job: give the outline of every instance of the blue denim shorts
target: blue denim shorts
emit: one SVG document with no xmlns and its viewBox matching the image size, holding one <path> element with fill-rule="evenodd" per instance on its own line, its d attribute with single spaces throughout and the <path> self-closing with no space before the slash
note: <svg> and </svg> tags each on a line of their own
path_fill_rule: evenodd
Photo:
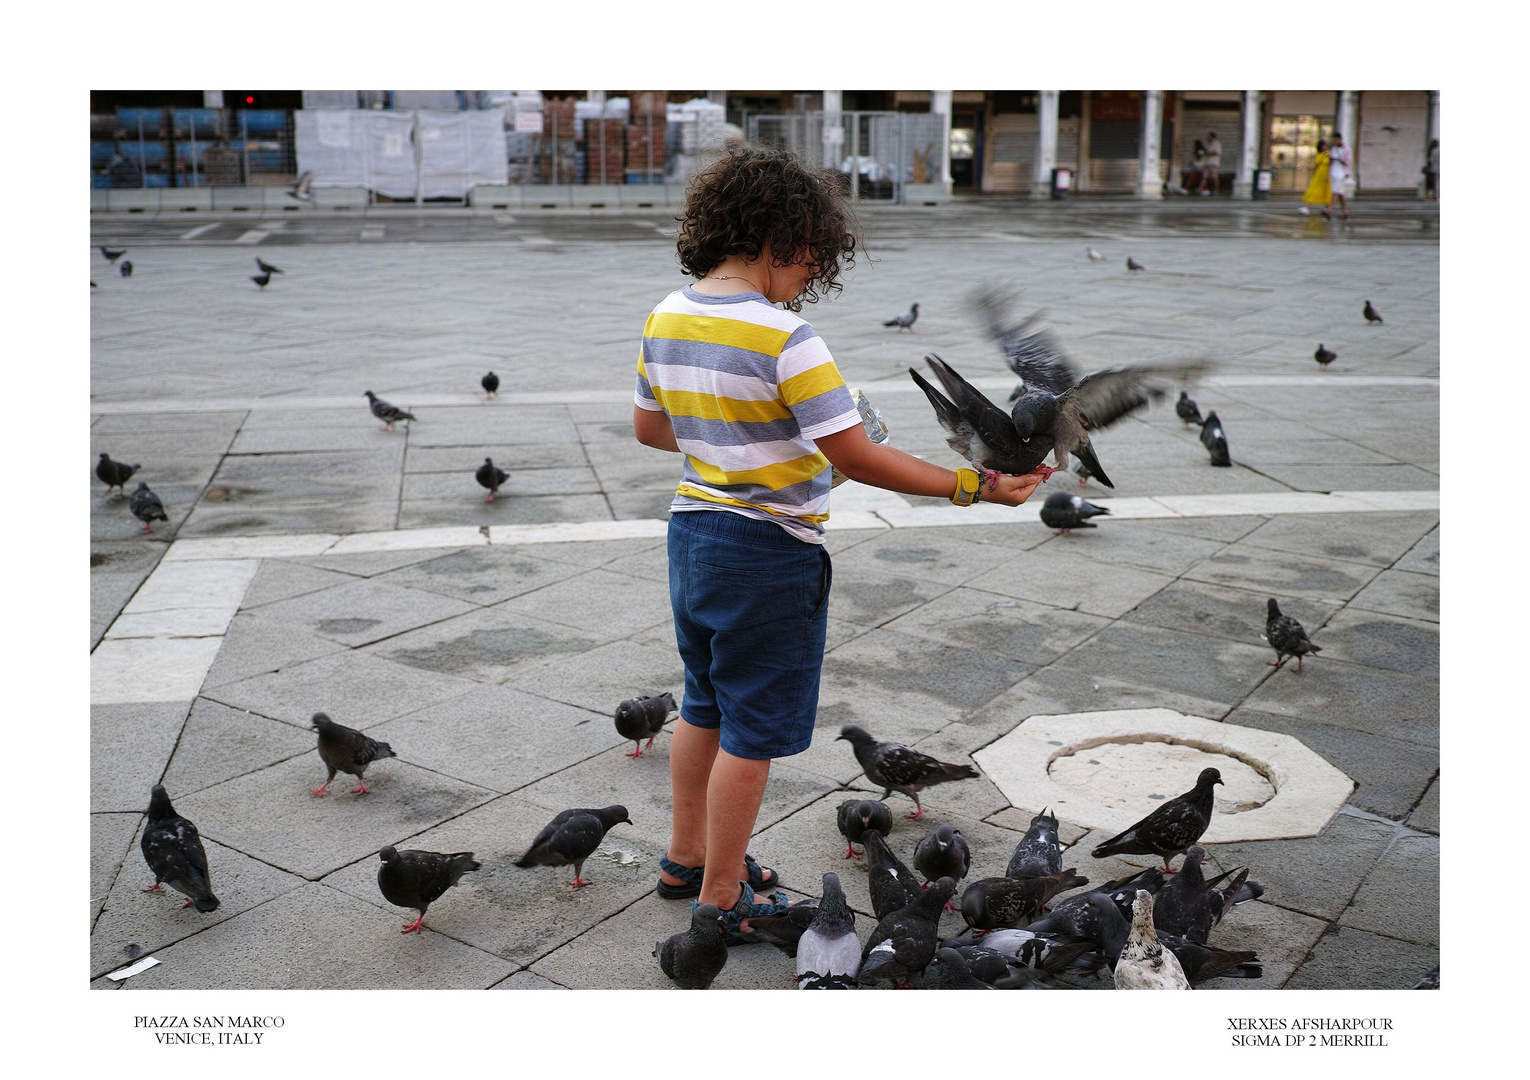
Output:
<svg viewBox="0 0 1530 1080">
<path fill-rule="evenodd" d="M 733 756 L 750 759 L 772 759 L 802 752 L 810 746 L 816 715 L 832 574 L 830 558 L 823 546 L 803 542 L 772 523 L 721 510 L 673 512 L 668 529 L 670 591 L 678 646 L 686 671 L 681 719 L 697 728 L 720 729 L 720 747 Z"/>
</svg>

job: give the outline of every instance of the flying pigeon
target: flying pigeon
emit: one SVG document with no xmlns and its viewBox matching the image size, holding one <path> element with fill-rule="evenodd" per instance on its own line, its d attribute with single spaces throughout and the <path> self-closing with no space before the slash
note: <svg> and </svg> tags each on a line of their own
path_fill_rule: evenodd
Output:
<svg viewBox="0 0 1530 1080">
<path fill-rule="evenodd" d="M 304 202 L 311 202 L 313 198 L 312 191 L 312 171 L 304 171 L 297 180 L 286 192 L 289 196 Z"/>
<path fill-rule="evenodd" d="M 392 431 L 397 420 L 413 420 L 417 419 L 410 413 L 397 407 L 386 401 L 377 397 L 371 390 L 364 392 L 370 403 L 370 410 L 375 417 L 386 422 L 386 429 Z"/>
<path fill-rule="evenodd" d="M 475 477 L 479 485 L 487 489 L 489 493 L 486 502 L 493 503 L 495 495 L 502 484 L 509 479 L 509 474 L 494 465 L 491 458 L 486 457 L 483 464 L 476 470 Z"/>
<path fill-rule="evenodd" d="M 728 961 L 728 951 L 719 909 L 712 904 L 700 904 L 691 912 L 690 928 L 655 944 L 653 952 L 665 974 L 683 990 L 707 990 Z"/>
<path fill-rule="evenodd" d="M 1129 256 L 1126 263 L 1127 269 L 1130 271 L 1140 271 L 1145 270 L 1145 266 L 1137 263 Z"/>
<path fill-rule="evenodd" d="M 1384 322 L 1382 318 L 1374 308 L 1367 299 L 1363 310 L 1363 314 L 1368 324 L 1373 323 L 1380 324 Z"/>
<path fill-rule="evenodd" d="M 257 264 L 257 268 L 265 275 L 285 273 L 282 269 L 267 263 L 262 259 L 257 256 L 255 260 Z"/>
<path fill-rule="evenodd" d="M 311 796 L 325 795 L 337 772 L 342 771 L 358 777 L 358 788 L 351 790 L 353 794 L 369 794 L 364 784 L 363 774 L 369 764 L 376 759 L 397 757 L 388 743 L 374 740 L 362 732 L 336 723 L 324 712 L 316 712 L 311 719 L 311 729 L 319 732 L 317 747 L 319 755 L 328 769 L 328 776 L 323 785 L 310 791 Z"/>
<path fill-rule="evenodd" d="M 625 807 L 618 804 L 599 809 L 579 808 L 564 810 L 557 815 L 539 832 L 526 852 L 514 865 L 521 867 L 574 865 L 576 878 L 569 884 L 577 888 L 592 884 L 581 876 L 582 867 L 587 858 L 595 852 L 607 831 L 619 823 L 632 824 Z"/>
<path fill-rule="evenodd" d="M 892 812 L 885 802 L 867 799 L 859 800 L 852 799 L 842 802 L 837 809 L 837 822 L 839 830 L 847 840 L 847 851 L 844 858 L 860 858 L 859 854 L 853 849 L 856 842 L 864 843 L 864 835 L 867 829 L 877 830 L 884 836 L 890 833 L 892 825 Z"/>
<path fill-rule="evenodd" d="M 978 777 L 979 773 L 970 765 L 948 764 L 898 743 L 881 743 L 857 725 L 844 725 L 838 738 L 851 742 L 855 756 L 870 781 L 884 787 L 883 800 L 895 789 L 916 801 L 916 811 L 908 816 L 912 819 L 920 819 L 923 813 L 918 793 L 926 787 L 943 782 Z"/>
<path fill-rule="evenodd" d="M 254 282 L 263 290 L 270 281 L 271 277 L 271 272 L 265 272 L 259 275 L 251 276 L 250 279 Z"/>
<path fill-rule="evenodd" d="M 1336 358 L 1337 354 L 1325 348 L 1321 342 L 1314 354 L 1314 358 L 1322 370 L 1327 370 L 1327 366 Z"/>
<path fill-rule="evenodd" d="M 1123 919 L 1130 910 L 1132 901 L 1138 888 L 1154 893 L 1163 886 L 1165 879 L 1162 871 L 1150 868 L 1104 884 L 1087 893 L 1076 894 L 1058 902 L 1049 914 L 1024 928 L 1032 933 L 1098 940 L 1100 926 L 1097 914 L 1091 906 L 1090 897 L 1099 896 L 1116 905 Z"/>
<path fill-rule="evenodd" d="M 1116 988 L 1128 990 L 1189 990 L 1189 982 L 1177 958 L 1157 938 L 1153 921 L 1153 897 L 1148 893 L 1139 889 L 1133 905 L 1134 916 L 1128 938 L 1116 962 L 1114 975 Z"/>
<path fill-rule="evenodd" d="M 1167 934 L 1155 928 L 1155 935 L 1160 945 L 1172 952 L 1191 984 L 1219 977 L 1250 979 L 1262 978 L 1263 971 L 1256 954 L 1250 951 L 1230 951 L 1204 945 L 1185 938 Z M 1116 905 L 1098 897 L 1092 897 L 1091 903 L 1095 908 L 1101 925 L 1099 944 L 1107 962 L 1114 968 L 1130 936 L 1130 924 Z"/>
<path fill-rule="evenodd" d="M 120 494 L 125 494 L 125 483 L 141 466 L 137 464 L 128 464 L 111 460 L 106 452 L 100 452 L 95 472 L 98 478 L 107 485 L 109 494 L 112 487 L 117 487 Z"/>
<path fill-rule="evenodd" d="M 1438 965 L 1427 973 L 1409 989 L 1420 990 L 1440 990 L 1439 969 Z"/>
<path fill-rule="evenodd" d="M 950 877 L 958 882 L 966 877 L 970 869 L 971 853 L 969 844 L 958 830 L 948 825 L 942 825 L 919 841 L 914 852 L 914 866 L 927 882 L 937 880 L 942 877 Z"/>
<path fill-rule="evenodd" d="M 1321 648 L 1311 642 L 1301 624 L 1293 618 L 1282 614 L 1275 598 L 1269 598 L 1267 604 L 1266 640 L 1277 653 L 1277 661 L 1267 662 L 1270 666 L 1280 667 L 1287 656 L 1295 656 L 1298 660 L 1297 672 L 1301 672 L 1303 656 L 1307 654 L 1320 652 Z"/>
<path fill-rule="evenodd" d="M 494 372 L 490 371 L 482 377 L 480 381 L 481 385 L 485 391 L 487 397 L 495 397 L 500 383 L 499 377 Z"/>
<path fill-rule="evenodd" d="M 1187 391 L 1181 391 L 1179 398 L 1175 405 L 1176 414 L 1183 422 L 1185 427 L 1189 427 L 1192 423 L 1199 427 L 1203 421 L 1196 402 L 1189 398 Z"/>
<path fill-rule="evenodd" d="M 1040 511 L 1040 519 L 1046 526 L 1059 530 L 1059 534 L 1065 534 L 1076 528 L 1097 528 L 1088 518 L 1110 514 L 1110 509 L 1100 507 L 1078 496 L 1059 491 L 1049 494 Z"/>
<path fill-rule="evenodd" d="M 429 905 L 458 883 L 464 873 L 480 869 L 471 852 L 445 854 L 421 850 L 397 850 L 391 845 L 380 850 L 381 865 L 378 874 L 378 884 L 384 898 L 394 905 L 417 910 L 417 919 L 402 929 L 403 933 L 422 931 L 423 918 Z"/>
<path fill-rule="evenodd" d="M 1211 465 L 1218 467 L 1231 467 L 1231 461 L 1226 437 L 1217 413 L 1213 410 L 1204 418 L 1200 439 L 1209 452 Z"/>
<path fill-rule="evenodd" d="M 1092 852 L 1093 857 L 1100 858 L 1115 854 L 1157 855 L 1165 861 L 1164 873 L 1175 873 L 1170 867 L 1171 859 L 1196 843 L 1209 827 L 1214 804 L 1214 785 L 1224 784 L 1216 768 L 1206 768 L 1201 771 L 1194 787 L 1189 791 L 1166 801 L 1146 817 L 1123 832 L 1099 845 Z"/>
<path fill-rule="evenodd" d="M 679 709 L 671 692 L 666 692 L 657 696 L 624 700 L 618 706 L 614 715 L 616 732 L 626 739 L 632 739 L 636 745 L 634 751 L 627 753 L 629 757 L 640 757 L 644 749 L 651 746 L 670 715 Z M 640 743 L 644 736 L 649 739 L 646 748 Z"/>
<path fill-rule="evenodd" d="M 922 972 L 934 956 L 938 945 L 938 921 L 943 908 L 955 891 L 955 882 L 949 878 L 941 878 L 907 906 L 881 919 L 867 940 L 862 953 L 858 982 L 863 985 L 889 979 L 905 983 L 908 976 Z"/>
<path fill-rule="evenodd" d="M 838 875 L 826 872 L 823 876 L 823 894 L 811 924 L 798 940 L 796 954 L 796 981 L 799 989 L 853 989 L 860 968 L 861 944 L 855 930 L 855 914 L 847 903 Z M 752 925 L 758 928 L 759 920 L 753 920 Z"/>
<path fill-rule="evenodd" d="M 148 892 L 161 891 L 164 883 L 187 897 L 185 907 L 195 906 L 198 911 L 208 913 L 217 909 L 220 902 L 212 891 L 206 854 L 197 830 L 193 823 L 177 814 L 164 787 L 157 784 L 151 788 L 151 800 L 141 841 L 141 849 L 146 862 L 155 876 L 155 884 L 141 891 Z"/>
<path fill-rule="evenodd" d="M 966 961 L 957 950 L 949 948 L 940 948 L 933 959 L 934 987 L 941 990 L 993 990 L 993 986 L 975 977 L 969 969 Z"/>
<path fill-rule="evenodd" d="M 168 522 L 161 500 L 147 485 L 145 481 L 140 482 L 134 493 L 128 497 L 128 508 L 133 515 L 144 523 L 144 532 L 152 532 L 152 521 L 157 520 Z"/>
<path fill-rule="evenodd" d="M 117 259 L 125 253 L 127 249 L 112 250 L 102 245 L 99 249 L 104 257 L 111 263 L 115 263 Z"/>
<path fill-rule="evenodd" d="M 129 260 L 123 260 L 119 267 L 119 272 L 121 277 L 126 278 L 131 276 L 133 271 L 133 263 Z"/>
<path fill-rule="evenodd" d="M 913 332 L 912 327 L 918 316 L 919 303 L 914 303 L 909 311 L 884 322 L 883 326 L 897 326 L 900 332 L 905 329 Z"/>
<path fill-rule="evenodd" d="M 867 828 L 862 836 L 867 855 L 868 885 L 873 912 L 879 920 L 905 907 L 919 897 L 923 891 L 913 872 L 892 852 L 881 832 L 874 828 Z"/>
<path fill-rule="evenodd" d="M 1091 262 L 1095 262 L 1100 261 L 1104 258 L 1103 254 L 1099 252 L 1091 246 L 1086 248 L 1086 252 L 1088 257 Z"/>
<path fill-rule="evenodd" d="M 1016 846 L 1005 873 L 1005 877 L 1016 878 L 1039 877 L 1059 873 L 1062 868 L 1062 847 L 1058 833 L 1058 819 L 1048 813 L 1048 808 L 1044 808 L 1042 812 L 1032 817 L 1028 830 Z"/>
<path fill-rule="evenodd" d="M 962 916 L 969 926 L 978 930 L 989 930 L 1011 926 L 1041 911 L 1048 901 L 1059 892 L 1086 885 L 1089 881 L 1070 869 L 1046 876 L 1022 878 L 986 878 L 968 885 L 961 898 L 960 909 Z"/>
</svg>

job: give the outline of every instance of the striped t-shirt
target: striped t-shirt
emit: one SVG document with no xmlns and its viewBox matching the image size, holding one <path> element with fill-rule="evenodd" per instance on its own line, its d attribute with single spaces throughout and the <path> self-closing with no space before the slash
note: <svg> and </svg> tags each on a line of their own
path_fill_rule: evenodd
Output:
<svg viewBox="0 0 1530 1080">
<path fill-rule="evenodd" d="M 823 543 L 823 522 L 829 517 L 830 463 L 811 441 L 861 423 L 858 410 L 827 348 L 811 326 L 795 314 L 775 307 L 758 292 L 721 296 L 704 295 L 686 287 L 664 298 L 647 319 L 639 355 L 635 401 L 639 408 L 668 413 L 686 466 L 670 511 L 726 510 L 777 524 L 806 542 Z"/>
</svg>

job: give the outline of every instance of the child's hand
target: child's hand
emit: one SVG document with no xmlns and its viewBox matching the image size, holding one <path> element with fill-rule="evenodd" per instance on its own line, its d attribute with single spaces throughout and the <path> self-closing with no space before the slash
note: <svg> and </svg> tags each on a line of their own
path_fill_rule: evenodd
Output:
<svg viewBox="0 0 1530 1080">
<path fill-rule="evenodd" d="M 981 501 L 1017 506 L 1025 502 L 1043 481 L 1043 474 L 1038 471 L 1022 475 L 999 474 L 998 480 L 991 489 L 985 488 Z"/>
</svg>

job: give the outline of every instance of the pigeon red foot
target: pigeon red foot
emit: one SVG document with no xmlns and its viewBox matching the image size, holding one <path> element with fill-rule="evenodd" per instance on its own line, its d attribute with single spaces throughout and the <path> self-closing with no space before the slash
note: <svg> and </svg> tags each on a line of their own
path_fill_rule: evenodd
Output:
<svg viewBox="0 0 1530 1080">
<path fill-rule="evenodd" d="M 853 858 L 858 859 L 862 856 L 854 850 L 853 844 L 847 842 L 847 851 L 844 858 Z"/>
<path fill-rule="evenodd" d="M 324 784 L 317 788 L 310 790 L 310 796 L 322 796 L 328 794 L 328 789 L 329 783 L 327 780 Z"/>
<path fill-rule="evenodd" d="M 365 788 L 364 783 L 359 781 L 359 785 L 357 789 L 352 789 L 351 793 L 364 795 L 370 793 L 368 789 Z"/>
<path fill-rule="evenodd" d="M 588 880 L 582 879 L 582 877 L 576 874 L 576 878 L 568 884 L 577 889 L 593 884 L 593 882 Z"/>
<path fill-rule="evenodd" d="M 401 932 L 406 934 L 413 932 L 422 932 L 423 914 L 419 914 L 416 920 L 412 923 L 405 926 Z"/>
<path fill-rule="evenodd" d="M 157 883 L 152 886 L 140 890 L 146 893 L 150 892 L 163 891 L 162 883 Z"/>
</svg>

